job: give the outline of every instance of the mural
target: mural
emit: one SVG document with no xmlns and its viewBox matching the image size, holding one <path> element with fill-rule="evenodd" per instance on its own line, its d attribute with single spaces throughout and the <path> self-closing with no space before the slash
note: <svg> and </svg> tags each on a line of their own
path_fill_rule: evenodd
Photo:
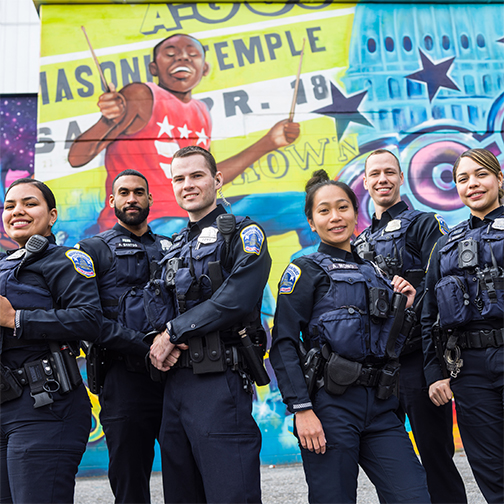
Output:
<svg viewBox="0 0 504 504">
<path fill-rule="evenodd" d="M 263 308 L 265 324 L 272 323 L 278 279 L 292 256 L 310 251 L 316 242 L 303 217 L 304 185 L 314 170 L 322 166 L 333 176 L 351 184 L 361 201 L 358 229 L 366 227 L 374 210 L 362 185 L 364 158 L 372 149 L 390 148 L 400 159 L 405 175 L 402 196 L 414 208 L 441 213 L 450 226 L 467 217 L 451 180 L 451 167 L 458 154 L 471 147 L 489 148 L 504 163 L 504 15 L 501 5 L 328 3 L 274 3 L 83 5 L 42 5 L 42 48 L 35 176 L 47 182 L 55 192 L 61 213 L 55 228 L 59 242 L 71 245 L 112 223 L 104 208 L 110 175 L 122 168 L 139 166 L 152 183 L 155 201 L 150 224 L 156 232 L 168 234 L 184 225 L 184 218 L 174 203 L 169 179 L 172 152 L 189 143 L 209 147 L 228 174 L 224 193 L 236 214 L 248 215 L 263 224 L 268 234 L 273 266 Z M 262 463 L 273 464 L 300 461 L 291 423 L 274 381 L 258 389 L 253 412 L 263 434 Z M 81 469 L 106 467 L 105 449 L 97 415 L 99 405 L 94 397 L 96 425 Z M 184 41 L 185 61 L 169 71 L 170 50 L 162 51 Z M 84 26 L 99 63 L 102 79 L 80 26 Z M 118 115 L 105 120 L 107 99 Z M 161 53 L 153 61 L 153 48 L 161 42 Z M 296 79 L 304 46 L 300 77 Z M 187 87 L 177 87 L 183 79 Z"/>
</svg>

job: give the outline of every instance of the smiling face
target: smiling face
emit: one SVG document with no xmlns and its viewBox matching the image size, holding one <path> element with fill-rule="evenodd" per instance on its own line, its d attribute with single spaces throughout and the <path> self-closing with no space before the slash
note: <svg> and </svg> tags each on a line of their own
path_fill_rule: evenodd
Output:
<svg viewBox="0 0 504 504">
<path fill-rule="evenodd" d="M 217 207 L 216 200 L 217 190 L 221 188 L 223 179 L 222 174 L 218 171 L 213 177 L 205 159 L 202 155 L 195 154 L 185 157 L 174 158 L 171 165 L 172 175 L 172 183 L 175 197 L 180 207 L 188 212 L 191 221 L 195 222 L 200 220 Z"/>
<path fill-rule="evenodd" d="M 376 218 L 380 219 L 382 213 L 400 201 L 400 187 L 404 181 L 404 177 L 399 167 L 396 159 L 389 153 L 372 154 L 367 160 L 364 177 L 364 185 L 375 205 Z"/>
<path fill-rule="evenodd" d="M 503 175 L 500 171 L 498 176 L 496 174 L 469 157 L 461 158 L 456 172 L 455 179 L 456 186 L 460 199 L 466 206 L 470 208 L 472 214 L 482 219 L 489 213 L 500 206 L 499 199 L 499 189 L 502 185 L 503 179 Z"/>
<path fill-rule="evenodd" d="M 159 78 L 159 86 L 179 96 L 182 101 L 190 101 L 190 91 L 198 85 L 202 77 L 208 74 L 209 66 L 205 61 L 203 48 L 198 41 L 188 36 L 182 35 L 177 35 L 171 37 L 163 42 L 157 49 L 155 60 L 149 64 L 149 69 L 152 75 Z"/>
<path fill-rule="evenodd" d="M 357 223 L 357 214 L 346 192 L 340 187 L 333 185 L 323 185 L 316 193 L 313 200 L 312 214 L 312 218 L 308 219 L 311 229 L 317 233 L 323 243 L 348 251 L 350 251 L 350 241 Z"/>
<path fill-rule="evenodd" d="M 2 216 L 4 228 L 8 236 L 17 243 L 20 247 L 24 246 L 31 236 L 37 234 L 48 237 L 51 233 L 51 229 L 57 218 L 57 210 L 54 208 L 50 210 L 46 201 L 41 191 L 35 185 L 28 183 L 22 183 L 13 187 L 7 193 Z"/>
</svg>

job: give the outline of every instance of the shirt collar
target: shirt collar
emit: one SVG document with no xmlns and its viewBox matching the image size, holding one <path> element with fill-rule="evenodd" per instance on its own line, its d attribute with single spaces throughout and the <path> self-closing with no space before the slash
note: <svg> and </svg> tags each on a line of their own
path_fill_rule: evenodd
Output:
<svg viewBox="0 0 504 504">
<path fill-rule="evenodd" d="M 211 226 L 219 215 L 226 213 L 226 211 L 220 203 L 217 207 L 204 217 L 198 221 L 193 222 L 189 221 L 187 227 L 189 231 L 189 240 L 193 239 L 196 236 L 206 227 Z"/>
<path fill-rule="evenodd" d="M 351 247 L 351 252 L 346 251 L 342 249 L 326 244 L 321 242 L 317 250 L 321 253 L 326 254 L 334 258 L 350 262 L 355 262 L 362 263 L 362 261 L 354 249 L 353 244 Z"/>
<path fill-rule="evenodd" d="M 114 230 L 136 241 L 140 242 L 144 239 L 149 239 L 153 241 L 155 241 L 152 231 L 150 227 L 149 226 L 147 230 L 143 235 L 139 236 L 131 232 L 119 223 L 116 223 L 113 227 Z"/>
<path fill-rule="evenodd" d="M 483 227 L 493 222 L 497 218 L 504 216 L 504 206 L 501 205 L 489 213 L 482 219 L 476 216 L 471 215 L 469 219 L 469 227 L 472 229 Z"/>
<path fill-rule="evenodd" d="M 407 204 L 403 201 L 399 201 L 399 202 L 392 206 L 382 213 L 381 219 L 377 219 L 375 214 L 373 214 L 371 227 L 371 231 L 373 232 L 386 226 L 386 224 L 397 217 L 409 208 Z"/>
</svg>

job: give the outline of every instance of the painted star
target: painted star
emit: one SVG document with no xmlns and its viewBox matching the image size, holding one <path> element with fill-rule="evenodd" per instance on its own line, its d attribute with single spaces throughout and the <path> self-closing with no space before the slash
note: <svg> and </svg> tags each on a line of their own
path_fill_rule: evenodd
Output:
<svg viewBox="0 0 504 504">
<path fill-rule="evenodd" d="M 349 123 L 352 122 L 362 124 L 368 126 L 372 126 L 366 118 L 357 110 L 362 100 L 367 93 L 367 90 L 349 97 L 344 96 L 342 92 L 331 82 L 331 88 L 332 104 L 314 111 L 312 112 L 332 117 L 335 121 L 338 141 L 341 138 Z"/>
<path fill-rule="evenodd" d="M 174 127 L 174 126 L 169 124 L 167 116 L 165 116 L 162 123 L 157 122 L 157 124 L 160 128 L 158 135 L 158 139 L 163 133 L 165 133 L 171 138 L 173 138 L 171 131 Z"/>
<path fill-rule="evenodd" d="M 497 40 L 497 42 L 502 43 L 504 44 L 504 37 L 502 38 Z"/>
<path fill-rule="evenodd" d="M 459 88 L 447 74 L 455 58 L 455 56 L 437 64 L 433 63 L 421 50 L 419 50 L 423 68 L 415 73 L 406 76 L 405 78 L 421 82 L 425 82 L 427 85 L 429 96 L 429 101 L 431 101 L 441 86 L 449 89 L 460 90 Z"/>
<path fill-rule="evenodd" d="M 187 128 L 187 124 L 183 124 L 185 125 L 181 128 L 182 127 L 177 127 L 180 133 L 180 137 L 181 139 L 185 138 L 188 139 L 189 137 L 189 133 L 193 132 Z"/>
<path fill-rule="evenodd" d="M 201 132 L 195 132 L 198 137 L 198 140 L 196 144 L 197 145 L 201 143 L 204 145 L 205 145 L 206 141 L 209 137 L 205 134 L 204 128 L 202 128 Z"/>
</svg>

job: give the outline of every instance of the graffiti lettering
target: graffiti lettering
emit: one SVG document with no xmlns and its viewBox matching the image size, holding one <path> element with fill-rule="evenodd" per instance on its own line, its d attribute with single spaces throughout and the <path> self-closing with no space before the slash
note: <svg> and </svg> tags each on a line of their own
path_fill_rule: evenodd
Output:
<svg viewBox="0 0 504 504">
<path fill-rule="evenodd" d="M 308 170 L 310 167 L 310 159 L 312 159 L 317 166 L 323 166 L 326 146 L 329 142 L 329 138 L 318 138 L 319 146 L 319 150 L 317 153 L 309 142 L 305 142 L 304 146 L 303 155 L 299 153 L 295 144 L 285 147 L 285 149 L 292 157 L 298 166 L 303 170 Z"/>
<path fill-rule="evenodd" d="M 71 146 L 73 141 L 81 134 L 81 131 L 78 125 L 77 121 L 73 120 L 75 121 L 70 121 L 68 127 L 65 142 L 65 149 L 70 149 Z"/>
<path fill-rule="evenodd" d="M 133 68 L 132 69 L 127 60 L 128 59 L 121 59 L 120 61 L 123 86 L 129 83 L 134 82 L 141 82 L 140 71 L 139 69 L 138 58 L 133 56 L 132 60 L 133 64 Z"/>
<path fill-rule="evenodd" d="M 38 135 L 37 143 L 35 146 L 35 154 L 46 154 L 52 152 L 55 146 L 55 142 L 51 137 L 47 136 L 41 136 L 44 135 L 52 135 L 51 129 L 47 127 L 42 127 L 38 129 Z"/>
<path fill-rule="evenodd" d="M 260 162 L 258 162 L 261 172 L 268 178 L 278 179 L 285 176 L 289 168 L 289 162 L 287 157 L 284 153 L 279 150 L 277 150 L 267 155 L 266 159 L 267 161 L 267 170 Z"/>
<path fill-rule="evenodd" d="M 94 91 L 94 85 L 89 81 L 85 80 L 82 76 L 84 74 L 88 76 L 92 76 L 92 69 L 87 65 L 81 65 L 76 68 L 75 73 L 75 77 L 77 81 L 85 86 L 85 88 L 78 88 L 77 92 L 79 96 L 85 98 L 93 95 Z"/>
<path fill-rule="evenodd" d="M 58 102 L 62 101 L 64 99 L 69 100 L 73 100 L 74 98 L 64 70 L 62 67 L 58 71 L 56 93 L 56 97 L 55 101 Z"/>
<path fill-rule="evenodd" d="M 330 7 L 330 2 L 314 5 L 299 3 L 274 4 L 269 3 L 261 4 L 244 3 L 202 4 L 152 4 L 148 5 L 139 31 L 145 35 L 154 34 L 161 30 L 167 31 L 184 30 L 183 21 L 190 21 L 195 20 L 205 24 L 214 24 L 223 23 L 233 18 L 240 9 L 245 9 L 257 15 L 270 18 L 284 15 L 290 12 L 294 7 L 306 10 L 320 10 Z M 309 36 L 310 45 L 315 44 L 317 39 Z M 318 48 L 315 50 L 326 50 Z"/>
<path fill-rule="evenodd" d="M 248 104 L 248 94 L 243 90 L 238 90 L 236 91 L 223 93 L 225 112 L 226 117 L 235 116 L 237 107 L 238 107 L 243 114 L 253 113 L 251 109 Z"/>
<path fill-rule="evenodd" d="M 235 68 L 235 65 L 241 67 L 245 66 L 245 60 L 250 64 L 256 63 L 256 55 L 258 63 L 266 61 L 265 52 L 265 47 L 270 60 L 276 60 L 277 56 L 276 51 L 283 46 L 282 37 L 280 33 L 264 34 L 264 42 L 262 36 L 256 35 L 249 38 L 248 42 L 243 39 L 233 39 L 230 43 L 226 42 L 218 42 L 213 45 L 220 70 L 227 70 Z M 312 53 L 317 52 L 326 51 L 326 48 L 317 44 L 319 38 L 314 34 L 322 29 L 319 27 L 306 28 L 307 36 Z M 296 49 L 291 32 L 286 30 L 285 35 L 290 53 L 293 57 L 300 55 L 300 50 Z M 234 49 L 234 55 L 228 51 Z"/>
</svg>

